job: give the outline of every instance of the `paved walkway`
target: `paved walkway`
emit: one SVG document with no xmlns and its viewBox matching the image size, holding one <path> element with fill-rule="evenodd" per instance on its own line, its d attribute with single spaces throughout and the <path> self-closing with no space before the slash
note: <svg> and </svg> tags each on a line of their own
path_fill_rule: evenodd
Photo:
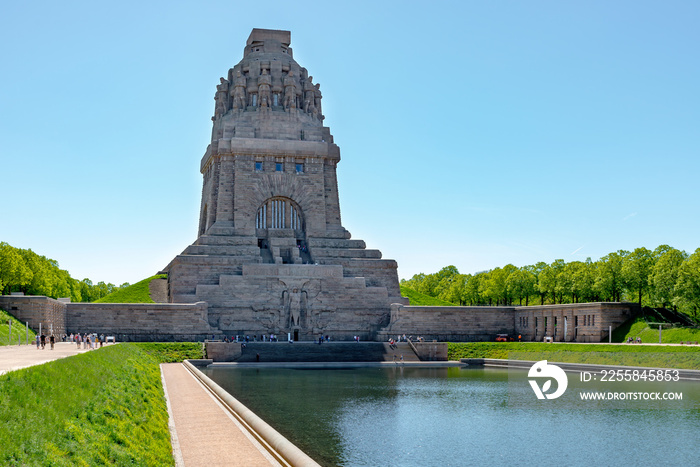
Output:
<svg viewBox="0 0 700 467">
<path fill-rule="evenodd" d="M 57 342 L 53 350 L 50 349 L 50 345 L 48 343 L 43 350 L 37 350 L 36 345 L 6 346 L 0 346 L 0 374 L 10 371 L 41 364 L 51 361 L 89 351 L 88 349 L 78 349 L 76 344 L 67 342 Z"/>
<path fill-rule="evenodd" d="M 174 453 L 177 465 L 189 467 L 200 466 L 261 466 L 280 465 L 211 394 L 181 363 L 161 364 L 166 396 L 169 406 Z"/>
</svg>

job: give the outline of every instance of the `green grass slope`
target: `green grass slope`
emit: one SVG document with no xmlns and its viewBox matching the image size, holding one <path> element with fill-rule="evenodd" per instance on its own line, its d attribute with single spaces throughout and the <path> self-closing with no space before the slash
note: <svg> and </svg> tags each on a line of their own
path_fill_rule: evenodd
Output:
<svg viewBox="0 0 700 467">
<path fill-rule="evenodd" d="M 0 308 L 0 345 L 8 345 L 8 339 L 10 339 L 9 344 L 12 345 L 17 345 L 19 339 L 22 344 L 26 344 L 26 330 L 25 323 L 21 322 Z M 29 343 L 35 338 L 36 333 L 29 328 Z M 9 327 L 8 321 L 12 320 L 12 334 L 10 338 Z"/>
<path fill-rule="evenodd" d="M 400 287 L 401 295 L 404 297 L 409 298 L 411 306 L 458 306 L 454 304 L 434 297 L 423 294 L 405 286 L 401 285 Z"/>
<path fill-rule="evenodd" d="M 95 303 L 154 303 L 154 301 L 150 298 L 149 285 L 152 280 L 157 279 L 166 278 L 166 275 L 156 275 L 129 286 L 118 290 L 95 301 Z"/>
<path fill-rule="evenodd" d="M 66 466 L 121 465 L 151 465 L 166 466 L 174 464 L 168 426 L 168 415 L 160 375 L 159 360 L 134 344 L 119 344 L 37 366 L 10 372 L 0 378 L 0 465 Z"/>
<path fill-rule="evenodd" d="M 476 343 L 448 343 L 448 360 L 458 360 L 462 358 L 486 358 L 539 361 L 544 360 L 558 362 L 636 366 L 666 368 L 700 369 L 700 347 L 663 346 L 592 344 L 538 343 L 519 343 L 480 342 Z"/>
<path fill-rule="evenodd" d="M 613 340 L 617 342 L 625 342 L 630 336 L 634 339 L 640 337 L 643 343 L 659 343 L 659 336 L 658 325 L 650 327 L 643 317 L 638 317 L 624 323 L 613 332 Z M 684 327 L 663 327 L 661 334 L 661 343 L 673 343 L 677 344 L 681 342 L 696 341 L 700 342 L 700 329 L 696 328 Z"/>
</svg>

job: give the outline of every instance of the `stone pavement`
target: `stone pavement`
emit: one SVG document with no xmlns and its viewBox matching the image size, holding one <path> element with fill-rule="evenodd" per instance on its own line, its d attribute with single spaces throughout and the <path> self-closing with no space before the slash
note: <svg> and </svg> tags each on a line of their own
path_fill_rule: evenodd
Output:
<svg viewBox="0 0 700 467">
<path fill-rule="evenodd" d="M 69 342 L 58 342 L 52 351 L 49 344 L 42 350 L 37 350 L 36 345 L 6 346 L 0 346 L 0 375 L 10 371 L 41 364 L 51 361 L 89 351 L 89 349 L 82 349 L 78 350 L 77 345 Z"/>
<path fill-rule="evenodd" d="M 177 466 L 261 466 L 280 465 L 210 393 L 181 363 L 161 364 L 165 392 L 171 419 L 171 436 Z"/>
</svg>

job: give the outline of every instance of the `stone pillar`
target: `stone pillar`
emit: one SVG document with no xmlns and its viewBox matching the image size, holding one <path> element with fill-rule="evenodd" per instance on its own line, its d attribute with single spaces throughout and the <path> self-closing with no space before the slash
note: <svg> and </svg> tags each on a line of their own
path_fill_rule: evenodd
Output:
<svg viewBox="0 0 700 467">
<path fill-rule="evenodd" d="M 232 155 L 221 156 L 220 161 L 217 199 L 216 208 L 216 221 L 213 227 L 218 228 L 233 227 L 234 223 L 233 221 L 234 175 L 234 161 Z"/>
<path fill-rule="evenodd" d="M 341 224 L 339 203 L 336 166 L 337 162 L 334 160 L 330 160 L 326 159 L 323 167 L 324 171 L 325 198 L 326 228 L 330 230 L 343 229 Z"/>
</svg>

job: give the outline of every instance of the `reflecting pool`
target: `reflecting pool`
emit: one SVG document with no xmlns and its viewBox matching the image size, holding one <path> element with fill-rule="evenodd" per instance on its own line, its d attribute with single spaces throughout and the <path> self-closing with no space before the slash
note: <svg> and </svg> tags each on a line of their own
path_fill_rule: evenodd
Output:
<svg viewBox="0 0 700 467">
<path fill-rule="evenodd" d="M 683 393 L 683 402 L 658 405 L 642 403 L 636 405 L 614 402 L 607 403 L 537 400 L 527 380 L 527 372 L 477 368 L 416 368 L 404 367 L 327 370 L 252 368 L 214 368 L 202 370 L 210 377 L 322 465 L 452 466 L 501 464 L 522 465 L 697 465 L 700 436 L 700 383 L 679 381 L 672 386 L 674 391 Z M 636 381 L 633 387 L 597 383 L 600 390 L 656 391 L 660 388 Z M 567 393 L 573 396 L 580 388 L 590 389 L 591 382 L 581 383 L 577 373 L 570 373 Z"/>
</svg>

